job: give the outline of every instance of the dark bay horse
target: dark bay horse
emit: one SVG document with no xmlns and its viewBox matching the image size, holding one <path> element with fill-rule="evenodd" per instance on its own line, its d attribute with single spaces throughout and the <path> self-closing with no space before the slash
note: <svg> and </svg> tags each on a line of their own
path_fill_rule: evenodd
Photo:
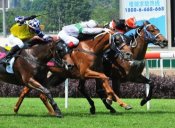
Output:
<svg viewBox="0 0 175 128">
<path fill-rule="evenodd" d="M 141 27 L 137 29 L 136 30 L 136 35 L 134 36 L 134 40 L 131 45 L 131 50 L 133 54 L 133 59 L 138 60 L 140 60 L 139 61 L 144 59 L 148 45 L 149 43 L 153 43 L 154 45 L 158 45 L 159 47 L 164 48 L 168 45 L 168 42 L 166 38 L 161 34 L 159 29 L 154 25 L 149 22 L 150 21 L 145 21 Z M 115 83 L 119 83 L 129 81 L 139 83 L 148 84 L 150 85 L 150 89 L 147 97 L 143 98 L 140 104 L 142 107 L 148 101 L 151 99 L 152 95 L 152 90 L 154 86 L 154 82 L 142 75 L 143 69 L 144 71 L 145 63 L 143 63 L 143 65 L 138 68 L 131 68 L 130 72 L 129 73 L 126 77 L 122 78 L 121 77 L 118 79 L 113 79 L 114 81 L 117 80 L 119 81 Z M 114 76 L 112 77 L 114 78 Z M 116 86 L 115 84 L 114 86 Z"/>
<path fill-rule="evenodd" d="M 147 21 L 145 21 L 143 25 L 137 29 L 136 30 L 136 35 L 134 36 L 134 40 L 131 45 L 131 50 L 133 54 L 133 59 L 141 61 L 145 58 L 144 57 L 149 43 L 152 43 L 161 47 L 162 48 L 166 47 L 168 43 L 167 39 L 161 34 L 158 28 Z M 115 93 L 119 92 L 120 83 L 129 81 L 138 83 L 149 84 L 150 86 L 148 96 L 143 98 L 140 104 L 142 106 L 147 103 L 146 102 L 150 100 L 152 96 L 152 90 L 154 86 L 154 82 L 142 75 L 142 71 L 143 71 L 145 65 L 144 62 L 138 67 L 137 65 L 136 67 L 134 66 L 130 69 L 128 74 L 121 75 L 118 68 L 111 66 L 109 66 L 109 63 L 105 63 L 104 66 L 107 70 L 106 71 L 108 75 L 110 71 L 110 76 L 112 80 L 112 86 Z M 80 85 L 80 91 L 83 92 L 83 93 L 89 102 L 91 106 L 91 109 L 95 110 L 95 108 L 94 103 L 84 90 L 84 89 L 82 85 Z M 96 81 L 97 87 L 99 87 L 99 92 L 97 89 L 97 92 L 102 99 L 105 95 L 100 87 L 98 81 Z M 114 111 L 113 108 L 108 105 L 108 109 L 112 112 Z M 84 84 L 86 82 L 84 81 L 80 81 L 80 84 Z M 108 68 L 111 67 L 111 69 Z"/>
<path fill-rule="evenodd" d="M 118 39 L 119 38 L 115 39 L 118 34 L 116 36 L 114 33 L 112 40 L 111 38 L 111 34 L 109 33 L 103 33 L 99 35 L 94 39 L 91 39 L 79 42 L 79 46 L 72 50 L 71 57 L 75 64 L 76 65 L 72 70 L 68 71 L 62 68 L 54 67 L 49 67 L 49 70 L 56 76 L 57 82 L 58 83 L 65 82 L 63 81 L 67 78 L 84 79 L 95 78 L 102 82 L 102 88 L 106 88 L 107 99 L 109 98 L 110 102 L 113 100 L 118 102 L 120 106 L 124 107 L 126 109 L 130 109 L 131 107 L 125 103 L 121 101 L 118 97 L 113 91 L 109 85 L 108 78 L 107 76 L 102 73 L 102 55 L 103 53 L 107 48 L 108 50 L 112 43 L 113 44 L 118 43 Z M 16 105 L 14 111 L 17 112 L 25 96 L 30 90 L 29 88 L 25 87 L 22 92 Z M 119 39 L 121 39 L 119 47 L 125 51 L 130 52 L 130 51 L 129 47 L 125 44 L 125 40 L 123 40 L 123 36 L 124 35 L 120 34 Z M 128 62 L 126 63 L 130 65 L 130 62 L 126 61 Z M 122 59 L 118 60 L 116 61 L 122 61 L 120 60 Z M 124 64 L 121 66 L 125 66 Z M 44 100 L 44 98 L 41 99 Z M 52 113 L 51 110 L 50 113 Z M 98 71 L 100 72 L 95 72 Z"/>
<path fill-rule="evenodd" d="M 54 52 L 56 51 L 56 47 L 57 42 L 52 42 L 48 43 L 41 41 L 43 40 L 35 39 L 36 42 L 41 44 L 30 47 L 32 48 L 22 49 L 19 54 L 20 55 L 16 55 L 13 67 L 14 74 L 7 73 L 5 69 L 7 67 L 3 64 L 0 64 L 0 79 L 1 81 L 13 84 L 26 86 L 33 89 L 38 90 L 39 92 L 44 94 L 49 101 L 57 117 L 62 117 L 61 112 L 53 98 L 50 92 L 47 88 L 43 86 L 44 83 L 43 78 L 45 78 L 47 74 L 48 71 L 46 69 L 46 64 L 50 59 L 54 57 Z M 3 52 L 5 51 L 0 51 Z"/>
</svg>

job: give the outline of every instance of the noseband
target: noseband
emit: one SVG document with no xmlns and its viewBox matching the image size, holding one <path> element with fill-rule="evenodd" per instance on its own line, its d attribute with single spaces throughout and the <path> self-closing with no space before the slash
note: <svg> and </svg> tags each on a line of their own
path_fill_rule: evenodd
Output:
<svg viewBox="0 0 175 128">
<path fill-rule="evenodd" d="M 161 35 L 161 33 L 160 32 L 155 35 L 151 33 L 151 32 L 147 30 L 148 27 L 152 25 L 153 24 L 148 24 L 142 28 L 137 28 L 136 31 L 137 35 L 141 38 L 143 35 L 140 34 L 140 33 L 143 28 L 144 33 L 144 41 L 145 39 L 147 43 L 153 42 L 153 44 L 156 44 L 156 40 L 159 35 Z M 132 44 L 129 45 L 133 48 L 134 48 L 138 45 L 137 44 L 136 36 L 134 36 L 134 40 Z M 157 30 L 159 29 L 154 29 Z"/>
<path fill-rule="evenodd" d="M 145 26 L 144 26 L 143 30 L 144 28 L 145 37 L 144 35 L 145 40 L 149 40 L 150 41 L 155 42 L 157 37 L 160 35 L 161 35 L 159 31 L 159 33 L 155 35 L 151 33 L 151 32 L 147 30 L 148 27 L 152 25 L 153 24 L 149 24 Z M 154 29 L 157 30 L 159 29 Z"/>
</svg>

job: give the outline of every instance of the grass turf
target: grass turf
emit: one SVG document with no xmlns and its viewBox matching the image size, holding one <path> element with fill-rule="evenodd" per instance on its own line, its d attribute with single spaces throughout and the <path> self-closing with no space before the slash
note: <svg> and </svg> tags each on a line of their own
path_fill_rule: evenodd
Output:
<svg viewBox="0 0 175 128">
<path fill-rule="evenodd" d="M 100 99 L 94 99 L 96 107 L 96 114 L 94 115 L 89 114 L 89 106 L 85 98 L 69 98 L 68 110 L 64 108 L 64 98 L 55 98 L 55 99 L 63 113 L 64 117 L 60 119 L 52 116 L 49 116 L 46 109 L 42 103 L 38 98 L 26 98 L 23 103 L 17 115 L 13 112 L 13 108 L 18 98 L 0 98 L 0 128 L 171 128 L 175 127 L 175 99 L 151 99 L 151 109 L 147 112 L 146 105 L 142 107 L 139 105 L 141 99 L 124 99 L 122 100 L 129 104 L 134 108 L 131 110 L 125 110 L 119 106 L 114 101 L 112 106 L 117 110 L 117 114 L 110 114 L 108 110 L 105 108 Z"/>
</svg>

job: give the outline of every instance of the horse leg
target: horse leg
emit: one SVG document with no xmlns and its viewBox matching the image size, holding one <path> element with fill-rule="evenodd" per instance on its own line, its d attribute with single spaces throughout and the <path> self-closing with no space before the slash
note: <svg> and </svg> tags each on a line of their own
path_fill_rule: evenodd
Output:
<svg viewBox="0 0 175 128">
<path fill-rule="evenodd" d="M 58 75 L 56 74 L 51 74 L 47 79 L 46 85 L 48 86 L 46 87 L 52 86 L 56 86 L 65 81 L 65 78 L 58 77 Z M 44 104 L 48 111 L 50 115 L 55 115 L 55 113 L 53 109 L 48 101 L 46 96 L 45 95 L 41 93 L 40 96 L 40 98 Z"/>
<path fill-rule="evenodd" d="M 36 81 L 32 78 L 30 78 L 28 84 L 28 86 L 35 89 L 39 91 L 45 95 L 46 95 L 47 99 L 48 97 L 49 103 L 50 103 L 52 107 L 55 112 L 56 116 L 61 118 L 62 116 L 61 112 L 59 108 L 53 98 L 49 90 L 41 85 L 41 84 Z"/>
<path fill-rule="evenodd" d="M 41 93 L 40 94 L 39 96 L 42 101 L 47 109 L 50 115 L 56 115 L 56 114 L 51 106 L 48 101 L 46 95 L 45 95 Z"/>
<path fill-rule="evenodd" d="M 121 96 L 120 87 L 120 81 L 114 77 L 112 77 L 112 87 L 115 93 L 119 96 Z"/>
<path fill-rule="evenodd" d="M 139 78 L 140 82 L 139 80 L 140 83 L 145 83 L 149 84 L 150 88 L 149 87 L 149 92 L 147 97 L 144 97 L 140 103 L 141 106 L 145 105 L 150 99 L 151 101 L 152 95 L 152 91 L 154 87 L 154 82 L 148 79 L 142 75 L 141 74 Z"/>
<path fill-rule="evenodd" d="M 95 114 L 95 107 L 94 102 L 86 92 L 85 89 L 85 80 L 79 80 L 78 90 L 82 93 L 82 94 L 88 101 L 90 105 L 91 106 L 90 111 L 91 114 Z"/>
<path fill-rule="evenodd" d="M 27 87 L 24 87 L 21 94 L 20 95 L 18 100 L 14 108 L 14 112 L 17 113 L 25 97 L 30 91 L 31 89 Z M 55 115 L 53 108 L 51 107 L 47 100 L 46 96 L 41 93 L 40 95 L 40 99 L 41 99 L 48 110 L 50 115 Z"/>
<path fill-rule="evenodd" d="M 20 95 L 16 104 L 14 108 L 14 112 L 17 113 L 23 101 L 25 96 L 29 93 L 31 89 L 27 87 L 24 87 Z"/>
<path fill-rule="evenodd" d="M 108 110 L 110 110 L 110 113 L 116 113 L 116 111 L 112 106 L 107 103 L 105 97 L 106 99 L 106 94 L 104 89 L 101 87 L 102 81 L 98 79 L 96 79 L 96 91 L 98 95 L 101 99 L 103 103 Z"/>
<path fill-rule="evenodd" d="M 119 105 L 123 107 L 127 110 L 131 109 L 132 107 L 123 102 L 114 92 L 110 86 L 109 83 L 109 79 L 105 74 L 93 71 L 89 69 L 87 69 L 84 75 L 86 76 L 84 77 L 91 78 L 100 78 L 103 82 L 103 84 L 102 85 L 105 90 L 107 94 L 107 98 L 106 100 L 108 104 L 112 104 L 112 100 L 114 99 L 114 101 L 117 101 Z"/>
</svg>

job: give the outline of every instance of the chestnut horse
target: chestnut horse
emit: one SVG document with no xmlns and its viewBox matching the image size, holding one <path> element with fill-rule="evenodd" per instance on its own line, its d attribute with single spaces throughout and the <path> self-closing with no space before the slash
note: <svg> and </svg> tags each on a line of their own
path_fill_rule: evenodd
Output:
<svg viewBox="0 0 175 128">
<path fill-rule="evenodd" d="M 150 86 L 148 96 L 143 98 L 140 104 L 142 106 L 147 103 L 147 101 L 151 100 L 153 87 L 154 87 L 154 82 L 142 75 L 143 70 L 145 66 L 144 60 L 144 57 L 146 53 L 147 48 L 149 43 L 152 43 L 161 47 L 162 48 L 166 47 L 168 43 L 167 39 L 161 34 L 160 35 L 160 30 L 154 25 L 147 21 L 145 21 L 143 25 L 137 29 L 136 30 L 136 34 L 132 43 L 131 45 L 130 43 L 131 50 L 133 54 L 133 59 L 136 60 L 140 61 L 142 64 L 138 66 L 132 66 L 128 74 L 124 74 L 122 77 L 119 71 L 121 69 L 117 69 L 116 71 L 116 67 L 110 66 L 109 65 L 111 64 L 107 63 L 104 63 L 104 69 L 108 69 L 107 70 L 103 72 L 105 72 L 110 75 L 110 76 L 112 80 L 112 86 L 115 93 L 119 92 L 120 84 L 121 82 L 125 82 L 129 81 L 138 83 L 149 84 Z M 82 85 L 80 85 L 79 88 L 80 92 L 82 92 L 89 102 L 91 106 L 91 111 L 95 112 L 95 108 L 94 103 L 90 97 L 88 95 L 84 89 Z M 102 89 L 98 84 L 100 84 L 97 80 L 96 83 L 99 90 L 97 90 L 97 92 L 101 98 L 102 99 L 103 99 L 105 95 Z M 113 108 L 111 108 L 113 107 L 108 105 L 107 109 L 111 110 L 109 111 L 111 112 L 115 112 Z M 85 84 L 85 81 L 80 81 L 79 84 Z M 104 100 L 103 100 L 104 103 L 106 107 L 106 104 Z"/>
<path fill-rule="evenodd" d="M 104 32 L 106 33 L 102 33 L 99 35 L 94 39 L 90 39 L 82 41 L 80 41 L 79 45 L 75 48 L 73 50 L 71 54 L 71 57 L 75 65 L 73 69 L 71 70 L 66 70 L 62 68 L 54 67 L 49 67 L 50 71 L 56 74 L 57 78 L 60 82 L 63 82 L 66 78 L 85 79 L 94 78 L 98 79 L 102 82 L 102 86 L 105 90 L 107 95 L 107 100 L 110 104 L 112 100 L 113 100 L 118 102 L 120 106 L 124 107 L 126 109 L 130 109 L 131 107 L 119 99 L 119 97 L 114 93 L 109 84 L 109 80 L 107 76 L 103 73 L 102 72 L 102 63 L 101 59 L 103 54 L 105 50 L 109 49 L 111 45 L 115 47 L 115 45 L 119 45 L 119 48 L 124 50 L 130 52 L 129 48 L 126 44 L 122 34 L 114 34 L 113 33 L 113 32 L 108 33 Z M 26 94 L 29 93 L 30 89 L 26 87 L 25 87 L 22 92 L 16 105 L 14 111 L 17 112 Z M 117 44 L 119 42 L 118 38 L 120 38 L 120 44 L 121 45 Z M 44 96 L 42 94 L 42 98 L 40 99 L 44 100 Z M 120 59 L 119 61 L 123 63 L 123 60 Z M 127 65 L 131 63 L 127 61 Z M 111 33 L 114 35 L 112 35 L 112 40 L 111 37 Z M 46 101 L 47 100 L 43 101 L 46 102 Z M 51 110 L 50 113 L 52 113 Z"/>
</svg>

